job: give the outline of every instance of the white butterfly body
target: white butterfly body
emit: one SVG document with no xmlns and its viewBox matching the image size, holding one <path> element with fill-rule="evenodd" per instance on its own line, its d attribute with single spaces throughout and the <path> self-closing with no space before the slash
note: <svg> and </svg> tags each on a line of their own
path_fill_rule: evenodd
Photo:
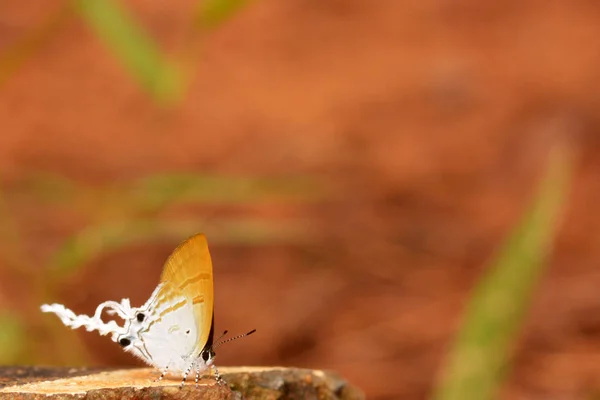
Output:
<svg viewBox="0 0 600 400">
<path fill-rule="evenodd" d="M 140 308 L 131 307 L 128 299 L 124 299 L 119 303 L 110 300 L 99 305 L 93 317 L 85 315 L 77 315 L 60 304 L 45 305 L 41 307 L 42 311 L 55 313 L 64 324 L 74 329 L 84 327 L 89 331 L 96 330 L 102 335 L 110 334 L 113 341 L 119 343 L 124 350 L 162 371 L 161 379 L 167 372 L 182 374 L 184 379 L 193 369 L 196 373 L 196 383 L 201 372 L 213 367 L 218 380 L 218 372 L 213 364 L 215 355 L 213 349 L 213 294 L 212 265 L 204 235 L 196 235 L 186 241 L 176 249 L 166 262 L 160 283 L 145 304 Z M 101 317 L 105 309 L 110 314 L 123 318 L 123 325 L 119 325 L 114 321 L 104 322 Z"/>
<path fill-rule="evenodd" d="M 173 302 L 151 302 L 145 307 L 140 308 L 135 319 L 131 321 L 127 333 L 118 337 L 117 342 L 127 338 L 132 344 L 123 348 L 162 371 L 167 370 L 173 373 L 184 373 L 193 361 L 197 370 L 199 366 L 201 371 L 206 370 L 209 366 L 202 357 L 198 357 L 203 349 L 198 346 L 199 333 L 194 315 L 191 300 L 182 295 L 173 298 Z M 161 284 L 155 291 L 158 295 L 166 284 Z M 156 298 L 152 295 L 151 300 Z M 136 317 L 140 316 L 141 321 Z"/>
</svg>

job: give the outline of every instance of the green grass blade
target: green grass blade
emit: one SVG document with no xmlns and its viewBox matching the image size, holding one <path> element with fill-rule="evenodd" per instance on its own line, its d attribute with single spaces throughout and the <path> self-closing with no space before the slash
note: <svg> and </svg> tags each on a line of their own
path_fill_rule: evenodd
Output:
<svg viewBox="0 0 600 400">
<path fill-rule="evenodd" d="M 161 53 L 156 44 L 116 0 L 74 0 L 75 8 L 83 18 L 95 32 L 108 46 L 113 53 L 119 58 L 134 77 L 139 81 L 140 85 L 160 103 L 168 103 L 178 100 L 182 93 L 182 76 L 168 60 Z"/>
<path fill-rule="evenodd" d="M 24 325 L 17 316 L 7 311 L 0 310 L 0 365 L 8 365 L 22 362 L 26 352 L 26 340 L 27 336 L 25 327 Z"/>
<path fill-rule="evenodd" d="M 157 210 L 166 205 L 178 203 L 240 205 L 279 201 L 285 204 L 301 202 L 308 203 L 320 200 L 326 195 L 324 185 L 311 177 L 291 176 L 280 178 L 258 177 L 239 177 L 192 173 L 170 173 L 153 175 L 141 179 L 128 186 L 132 188 L 130 194 L 123 191 L 137 209 L 147 211 Z"/>
<path fill-rule="evenodd" d="M 205 219 L 160 221 L 153 219 L 130 220 L 119 223 L 92 226 L 68 238 L 55 254 L 50 264 L 52 279 L 60 280 L 70 273 L 74 272 L 99 255 L 137 244 L 150 243 L 155 240 L 171 240 L 178 242 L 200 231 L 206 233 L 211 244 L 222 243 L 232 243 L 254 245 L 281 243 L 293 243 L 303 240 L 307 235 L 307 227 L 300 223 L 287 222 L 279 224 L 258 219 L 247 218 L 243 219 L 236 218 L 235 220 L 220 219 L 211 221 Z"/>
<path fill-rule="evenodd" d="M 0 88 L 7 80 L 14 73 L 45 44 L 54 37 L 72 16 L 72 8 L 61 5 L 46 18 L 41 24 L 30 31 L 22 38 L 18 40 L 7 49 L 0 54 Z"/>
<path fill-rule="evenodd" d="M 24 177 L 19 186 L 12 190 L 12 195 L 33 196 L 44 204 L 67 205 L 71 208 L 94 199 L 90 204 L 95 210 L 99 210 L 107 201 L 107 197 L 114 203 L 122 204 L 123 212 L 127 215 L 143 212 L 155 212 L 166 206 L 181 204 L 249 205 L 278 202 L 282 204 L 312 203 L 320 201 L 329 195 L 326 183 L 308 176 L 263 177 L 249 176 L 235 176 L 195 173 L 160 173 L 146 176 L 130 181 L 124 181 L 101 186 L 89 186 L 58 175 L 36 172 Z"/>
<path fill-rule="evenodd" d="M 551 249 L 552 240 L 556 229 L 562 203 L 566 193 L 571 171 L 571 154 L 568 148 L 556 147 L 550 157 L 547 173 L 541 184 L 538 194 L 531 208 L 524 216 L 475 290 L 467 308 L 463 324 L 444 370 L 444 375 L 432 398 L 436 400 L 485 400 L 495 398 L 506 374 L 513 343 L 527 309 L 532 292 L 545 266 L 544 259 Z"/>
<path fill-rule="evenodd" d="M 202 30 L 209 30 L 214 29 L 230 18 L 238 12 L 252 0 L 204 0 L 206 1 L 201 1 L 196 14 L 195 26 Z"/>
</svg>

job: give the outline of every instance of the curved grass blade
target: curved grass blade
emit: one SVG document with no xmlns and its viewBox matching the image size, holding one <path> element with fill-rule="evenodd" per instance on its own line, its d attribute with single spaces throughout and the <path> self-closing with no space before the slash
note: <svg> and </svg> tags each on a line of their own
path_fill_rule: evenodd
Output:
<svg viewBox="0 0 600 400">
<path fill-rule="evenodd" d="M 485 400 L 495 398 L 508 368 L 511 348 L 527 308 L 534 287 L 544 269 L 544 261 L 551 248 L 551 244 L 557 225 L 562 203 L 566 193 L 571 171 L 571 148 L 556 146 L 550 156 L 548 168 L 536 198 L 477 287 L 468 305 L 463 323 L 446 364 L 443 377 L 432 398 L 436 400 Z"/>
<path fill-rule="evenodd" d="M 0 54 L 0 87 L 4 84 L 11 75 L 32 56 L 39 49 L 51 39 L 53 38 L 73 15 L 71 7 L 63 5 L 60 5 L 58 9 L 52 12 L 41 24 L 30 31 L 22 38 L 18 40 L 7 49 Z"/>
<path fill-rule="evenodd" d="M 230 18 L 238 12 L 252 0 L 206 0 L 200 2 L 197 10 L 194 24 L 196 28 L 205 31 L 214 29 Z"/>
<path fill-rule="evenodd" d="M 116 0 L 74 0 L 75 9 L 123 63 L 144 89 L 148 92 L 161 104 L 168 104 L 178 100 L 182 94 L 183 84 L 181 75 L 169 61 L 161 53 L 155 43 Z"/>
<path fill-rule="evenodd" d="M 7 311 L 0 310 L 0 365 L 8 365 L 22 362 L 26 352 L 26 342 L 25 342 L 27 335 L 25 326 L 17 316 Z"/>
<path fill-rule="evenodd" d="M 136 181 L 132 186 L 131 194 L 126 194 L 135 205 L 136 209 L 147 211 L 157 210 L 167 205 L 177 203 L 218 204 L 251 204 L 260 202 L 279 201 L 288 204 L 298 202 L 304 202 L 308 203 L 320 200 L 325 196 L 325 189 L 323 184 L 309 177 L 295 177 L 273 178 L 218 176 L 213 174 L 183 173 L 169 173 L 149 176 Z"/>
<path fill-rule="evenodd" d="M 300 241 L 306 236 L 307 228 L 301 224 L 290 222 L 283 224 L 248 218 L 244 219 L 208 221 L 204 219 L 181 221 L 161 221 L 154 219 L 143 219 L 118 223 L 92 226 L 68 238 L 55 254 L 52 260 L 49 273 L 55 280 L 60 280 L 66 275 L 78 269 L 101 254 L 138 244 L 151 242 L 157 239 L 178 241 L 202 230 L 210 236 L 211 243 L 233 243 L 253 245 L 259 245 L 267 243 L 292 243 Z"/>
</svg>

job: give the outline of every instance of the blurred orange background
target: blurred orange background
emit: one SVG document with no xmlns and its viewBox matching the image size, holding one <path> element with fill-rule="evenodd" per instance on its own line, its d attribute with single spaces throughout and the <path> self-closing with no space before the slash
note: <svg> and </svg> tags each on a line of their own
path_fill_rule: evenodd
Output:
<svg viewBox="0 0 600 400">
<path fill-rule="evenodd" d="M 207 234 L 215 267 L 216 329 L 240 333 L 256 327 L 258 333 L 220 349 L 217 365 L 279 365 L 336 370 L 374 399 L 424 399 L 430 392 L 470 291 L 488 261 L 523 211 L 542 172 L 547 148 L 559 136 L 579 145 L 582 156 L 550 268 L 538 288 L 503 399 L 582 399 L 598 393 L 600 370 L 600 215 L 596 201 L 600 198 L 598 119 L 600 101 L 600 5 L 590 1 L 457 1 L 263 0 L 250 3 L 192 47 L 189 87 L 180 103 L 166 108 L 155 104 L 89 27 L 74 15 L 61 20 L 0 85 L 0 241 L 0 315 L 11 328 L 0 334 L 0 363 L 77 364 L 107 366 L 140 365 L 105 336 L 64 328 L 56 318 L 39 313 L 41 302 L 60 302 L 80 313 L 92 314 L 98 302 L 128 297 L 135 306 L 143 304 L 157 283 L 164 260 L 180 241 L 196 231 Z M 165 54 L 180 55 L 190 31 L 189 13 L 194 1 L 129 0 L 124 3 Z M 0 54 L 39 27 L 64 4 L 57 0 L 3 1 L 0 5 Z M 189 195 L 195 177 L 207 177 L 206 186 Z"/>
</svg>

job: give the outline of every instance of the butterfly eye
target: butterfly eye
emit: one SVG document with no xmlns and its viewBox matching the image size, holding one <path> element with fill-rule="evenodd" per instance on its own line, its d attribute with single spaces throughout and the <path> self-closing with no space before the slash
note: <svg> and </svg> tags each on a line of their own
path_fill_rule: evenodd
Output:
<svg viewBox="0 0 600 400">
<path fill-rule="evenodd" d="M 208 350 L 204 350 L 201 355 L 202 359 L 206 362 L 209 360 L 210 356 L 210 351 Z"/>
<path fill-rule="evenodd" d="M 143 322 L 145 318 L 145 314 L 141 313 L 138 313 L 136 317 L 138 322 Z"/>
<path fill-rule="evenodd" d="M 129 346 L 131 343 L 131 341 L 130 340 L 126 338 L 123 338 L 119 340 L 119 344 L 123 347 Z"/>
</svg>

